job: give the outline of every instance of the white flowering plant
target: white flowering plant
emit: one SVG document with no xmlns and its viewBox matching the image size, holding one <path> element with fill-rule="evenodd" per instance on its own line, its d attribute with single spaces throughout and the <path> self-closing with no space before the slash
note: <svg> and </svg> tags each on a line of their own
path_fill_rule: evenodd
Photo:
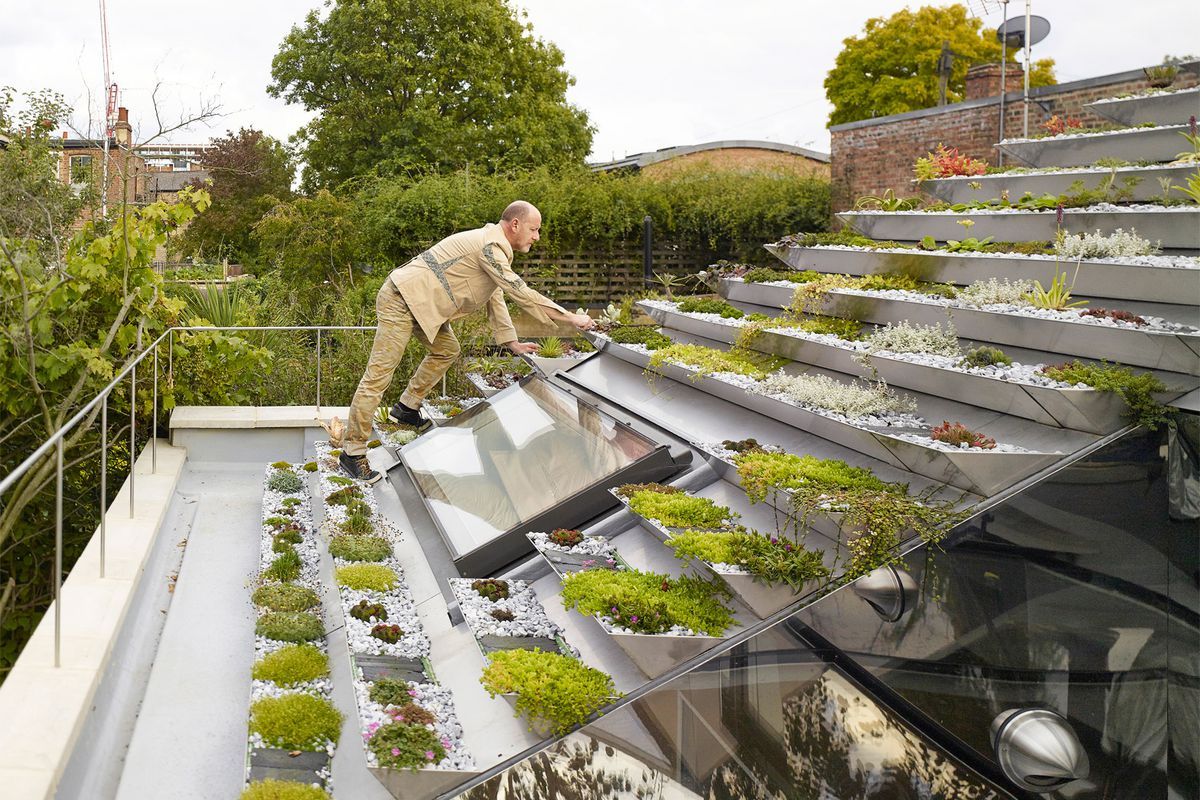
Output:
<svg viewBox="0 0 1200 800">
<path fill-rule="evenodd" d="M 959 290 L 957 299 L 966 305 L 981 306 L 995 304 L 1029 305 L 1028 295 L 1034 290 L 1033 282 L 1028 280 L 1016 280 L 998 279 L 993 277 L 983 281 L 977 281 Z"/>
<path fill-rule="evenodd" d="M 914 325 L 905 320 L 895 324 L 890 323 L 871 334 L 867 340 L 871 351 L 887 351 L 901 353 L 922 353 L 956 357 L 960 356 L 960 352 L 957 335 L 952 322 L 948 321 L 944 324 L 926 325 Z"/>
<path fill-rule="evenodd" d="M 770 375 L 755 388 L 762 393 L 780 395 L 799 405 L 828 410 L 852 419 L 871 415 L 912 412 L 916 410 L 915 400 L 909 396 L 898 394 L 882 381 L 875 383 L 843 383 L 823 375 L 789 375 L 777 372 Z"/>
<path fill-rule="evenodd" d="M 1093 234 L 1086 233 L 1072 235 L 1060 231 L 1055 244 L 1055 253 L 1063 259 L 1074 260 L 1093 258 L 1130 257 L 1153 255 L 1159 251 L 1158 245 L 1138 236 L 1134 228 L 1127 232 L 1119 228 L 1107 237 L 1098 230 Z"/>
</svg>

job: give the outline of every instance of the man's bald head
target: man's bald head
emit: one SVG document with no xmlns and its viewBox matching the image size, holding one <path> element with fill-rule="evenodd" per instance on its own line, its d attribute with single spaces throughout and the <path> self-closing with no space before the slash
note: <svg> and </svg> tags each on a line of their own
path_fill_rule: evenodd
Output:
<svg viewBox="0 0 1200 800">
<path fill-rule="evenodd" d="M 509 204 L 501 215 L 501 222 L 510 222 L 514 220 L 525 221 L 535 214 L 541 217 L 535 206 L 528 202 L 523 200 L 516 200 Z"/>
<path fill-rule="evenodd" d="M 540 239 L 540 229 L 542 222 L 540 213 L 536 207 L 526 201 L 518 200 L 509 204 L 503 213 L 499 225 L 509 243 L 515 252 L 528 252 L 533 243 Z"/>
</svg>

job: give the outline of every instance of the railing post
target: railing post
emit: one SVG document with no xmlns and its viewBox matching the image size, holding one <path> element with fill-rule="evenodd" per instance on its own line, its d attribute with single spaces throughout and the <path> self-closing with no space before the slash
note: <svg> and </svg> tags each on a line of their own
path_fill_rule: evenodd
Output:
<svg viewBox="0 0 1200 800">
<path fill-rule="evenodd" d="M 322 331 L 318 329 L 316 335 L 316 411 L 319 417 L 321 408 L 321 353 Z"/>
<path fill-rule="evenodd" d="M 645 215 L 643 222 L 643 275 L 645 284 L 649 285 L 653 278 L 652 270 L 653 222 L 650 215 Z"/>
<path fill-rule="evenodd" d="M 64 438 L 60 436 L 57 442 L 56 455 L 56 513 L 55 536 L 54 588 L 55 604 L 55 629 L 54 664 L 56 668 L 61 666 L 61 624 L 62 552 L 63 546 L 62 523 Z"/>
<path fill-rule="evenodd" d="M 135 484 L 136 440 L 136 388 L 137 366 L 136 360 L 131 370 L 131 391 L 129 465 L 130 469 L 129 474 L 129 518 L 135 518 Z M 137 349 L 140 354 L 141 343 L 140 328 Z"/>
<path fill-rule="evenodd" d="M 106 519 L 107 503 L 106 490 L 107 468 L 107 427 L 108 405 L 108 394 L 104 394 L 101 417 L 100 483 L 100 577 L 105 578 L 106 552 Z"/>
<path fill-rule="evenodd" d="M 157 428 L 158 376 L 158 343 L 157 340 L 154 346 L 153 362 L 152 424 L 151 435 L 152 469 L 152 474 L 156 474 L 157 470 L 156 450 Z"/>
</svg>

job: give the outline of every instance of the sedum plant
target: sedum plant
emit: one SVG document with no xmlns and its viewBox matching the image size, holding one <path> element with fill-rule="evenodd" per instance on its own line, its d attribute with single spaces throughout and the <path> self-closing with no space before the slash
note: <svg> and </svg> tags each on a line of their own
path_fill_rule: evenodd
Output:
<svg viewBox="0 0 1200 800">
<path fill-rule="evenodd" d="M 342 535 L 333 537 L 329 546 L 330 552 L 334 557 L 350 561 L 357 561 L 374 562 L 381 561 L 392 555 L 392 545 L 383 537 L 371 536 Z"/>
<path fill-rule="evenodd" d="M 376 729 L 366 741 L 367 746 L 375 756 L 380 767 L 416 770 L 436 764 L 446 757 L 445 748 L 436 733 L 423 725 L 403 722 L 389 722 Z"/>
<path fill-rule="evenodd" d="M 515 649 L 493 653 L 481 677 L 482 686 L 493 697 L 499 694 L 516 694 L 515 711 L 529 720 L 531 724 L 549 724 L 555 736 L 561 736 L 619 696 L 610 676 L 569 656 L 538 650 Z"/>
<path fill-rule="evenodd" d="M 320 618 L 314 614 L 302 612 L 270 612 L 259 617 L 256 626 L 256 634 L 273 640 L 298 643 L 314 640 L 324 636 L 324 626 Z"/>
<path fill-rule="evenodd" d="M 585 615 L 598 614 L 612 619 L 616 625 L 644 633 L 663 633 L 677 625 L 708 636 L 720 636 L 735 623 L 732 613 L 722 602 L 732 595 L 721 581 L 708 581 L 692 576 L 675 578 L 655 573 L 635 570 L 619 571 L 596 569 L 572 573 L 563 578 L 562 600 L 565 608 L 576 608 Z"/>
<path fill-rule="evenodd" d="M 642 490 L 629 497 L 630 510 L 644 518 L 656 520 L 665 527 L 723 528 L 740 515 L 727 507 L 717 504 L 711 499 L 699 497 L 682 492 L 666 493 L 650 490 Z"/>
<path fill-rule="evenodd" d="M 795 271 L 791 270 L 778 270 L 766 268 L 758 268 L 747 271 L 742 277 L 745 282 L 757 283 L 783 281 L 794 283 L 806 283 L 819 278 L 820 274 L 812 270 Z"/>
<path fill-rule="evenodd" d="M 370 632 L 370 636 L 386 643 L 393 644 L 397 643 L 406 633 L 400 626 L 393 624 L 380 623 L 373 626 Z"/>
<path fill-rule="evenodd" d="M 256 589 L 252 596 L 252 602 L 256 605 L 264 607 L 274 611 L 305 611 L 320 604 L 320 597 L 309 588 L 293 584 L 266 584 Z"/>
<path fill-rule="evenodd" d="M 471 589 L 484 598 L 493 602 L 506 599 L 510 596 L 510 586 L 507 581 L 500 579 L 479 579 L 472 582 Z"/>
<path fill-rule="evenodd" d="M 752 503 L 762 502 L 770 490 L 792 490 L 806 488 L 822 491 L 841 489 L 858 489 L 877 492 L 906 493 L 906 484 L 889 484 L 876 477 L 869 469 L 851 466 L 838 459 L 820 459 L 810 455 L 798 455 L 786 453 L 748 452 L 737 455 L 735 459 L 741 485 Z"/>
<path fill-rule="evenodd" d="M 655 350 L 670 346 L 673 342 L 670 338 L 660 332 L 658 328 L 650 326 L 642 326 L 625 325 L 611 329 L 606 335 L 615 342 L 622 344 L 642 344 L 649 350 Z"/>
<path fill-rule="evenodd" d="M 395 571 L 387 566 L 376 564 L 356 564 L 336 568 L 335 577 L 338 584 L 354 590 L 366 590 L 380 592 L 388 592 L 399 584 L 399 577 Z"/>
<path fill-rule="evenodd" d="M 642 491 L 651 491 L 666 494 L 673 494 L 680 493 L 682 490 L 677 487 L 656 483 L 640 483 L 636 484 L 626 484 L 622 485 L 615 490 L 618 495 L 627 499 L 631 497 L 635 494 Z"/>
<path fill-rule="evenodd" d="M 368 691 L 371 700 L 385 706 L 393 705 L 400 706 L 410 702 L 415 692 L 406 681 L 383 677 L 372 682 Z"/>
<path fill-rule="evenodd" d="M 872 351 L 887 351 L 901 353 L 920 353 L 956 357 L 960 355 L 957 335 L 952 322 L 932 325 L 914 325 L 905 320 L 895 324 L 889 322 L 885 327 L 878 329 L 866 339 Z"/>
<path fill-rule="evenodd" d="M 969 368 L 980 368 L 990 366 L 1008 366 L 1013 363 L 1011 358 L 998 348 L 987 346 L 982 346 L 968 351 L 960 362 L 961 366 Z"/>
<path fill-rule="evenodd" d="M 377 621 L 382 622 L 388 620 L 388 613 L 385 607 L 379 603 L 372 603 L 363 598 L 349 609 L 350 616 L 356 619 L 366 622 Z"/>
<path fill-rule="evenodd" d="M 725 351 L 693 344 L 673 344 L 668 347 L 656 350 L 650 358 L 648 366 L 652 369 L 661 368 L 664 364 L 671 363 L 681 364 L 693 370 L 700 376 L 716 373 L 731 373 L 760 380 L 789 362 L 782 357 L 748 353 L 743 351 Z"/>
<path fill-rule="evenodd" d="M 267 746 L 291 750 L 324 750 L 328 741 L 336 743 L 339 738 L 343 715 L 326 699 L 303 693 L 295 693 L 276 697 L 265 697 L 252 704 L 250 712 L 250 732 L 261 736 Z"/>
<path fill-rule="evenodd" d="M 844 383 L 824 375 L 791 375 L 776 373 L 763 380 L 754 390 L 764 394 L 780 395 L 796 404 L 838 413 L 850 419 L 887 413 L 903 413 L 916 411 L 916 402 L 910 396 L 897 394 L 882 381 L 875 383 Z"/>
<path fill-rule="evenodd" d="M 996 304 L 1005 304 L 1023 306 L 1028 304 L 1028 296 L 1035 286 L 1031 281 L 1024 280 L 1010 281 L 1006 279 L 989 278 L 983 281 L 978 281 L 958 290 L 957 298 L 967 305 L 980 306 Z"/>
<path fill-rule="evenodd" d="M 698 559 L 712 564 L 721 563 L 740 566 L 765 583 L 784 583 L 798 592 L 809 582 L 827 580 L 831 571 L 824 566 L 821 552 L 808 550 L 798 543 L 775 537 L 768 537 L 750 531 L 700 531 L 688 530 L 675 535 L 667 542 L 677 557 L 685 560 Z"/>
<path fill-rule="evenodd" d="M 1052 379 L 1075 384 L 1085 384 L 1099 391 L 1115 393 L 1125 401 L 1129 408 L 1128 415 L 1132 423 L 1155 429 L 1166 420 L 1166 408 L 1152 396 L 1167 389 L 1164 383 L 1151 373 L 1134 374 L 1130 368 L 1109 364 L 1086 364 L 1077 360 L 1060 365 L 1044 367 L 1041 372 Z"/>
<path fill-rule="evenodd" d="M 310 644 L 294 644 L 282 648 L 266 655 L 254 664 L 252 671 L 252 679 L 270 681 L 282 686 L 292 686 L 328 676 L 330 670 L 327 655 L 315 646 Z"/>
<path fill-rule="evenodd" d="M 552 531 L 548 536 L 549 540 L 555 544 L 564 547 L 573 547 L 583 542 L 584 536 L 579 530 L 560 528 Z"/>
<path fill-rule="evenodd" d="M 686 313 L 711 313 L 720 315 L 722 318 L 739 319 L 745 315 L 743 311 L 731 305 L 726 301 L 721 299 L 698 297 L 689 297 L 681 300 L 678 304 L 678 311 Z"/>
<path fill-rule="evenodd" d="M 331 795 L 326 791 L 317 786 L 300 782 L 271 779 L 266 779 L 252 782 L 240 795 L 239 800 L 332 800 Z"/>
</svg>

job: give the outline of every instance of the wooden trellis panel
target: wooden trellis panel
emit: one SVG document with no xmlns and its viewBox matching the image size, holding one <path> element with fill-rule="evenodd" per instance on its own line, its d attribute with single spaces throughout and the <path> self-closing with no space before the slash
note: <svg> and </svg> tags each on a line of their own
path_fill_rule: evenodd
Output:
<svg viewBox="0 0 1200 800">
<path fill-rule="evenodd" d="M 604 305 L 631 293 L 647 289 L 643 279 L 643 252 L 639 246 L 598 251 L 582 251 L 556 256 L 537 254 L 519 258 L 514 267 L 530 285 L 561 303 L 586 306 Z M 653 272 L 663 272 L 678 276 L 694 275 L 718 258 L 713 252 L 677 248 L 666 244 L 652 248 Z"/>
</svg>

